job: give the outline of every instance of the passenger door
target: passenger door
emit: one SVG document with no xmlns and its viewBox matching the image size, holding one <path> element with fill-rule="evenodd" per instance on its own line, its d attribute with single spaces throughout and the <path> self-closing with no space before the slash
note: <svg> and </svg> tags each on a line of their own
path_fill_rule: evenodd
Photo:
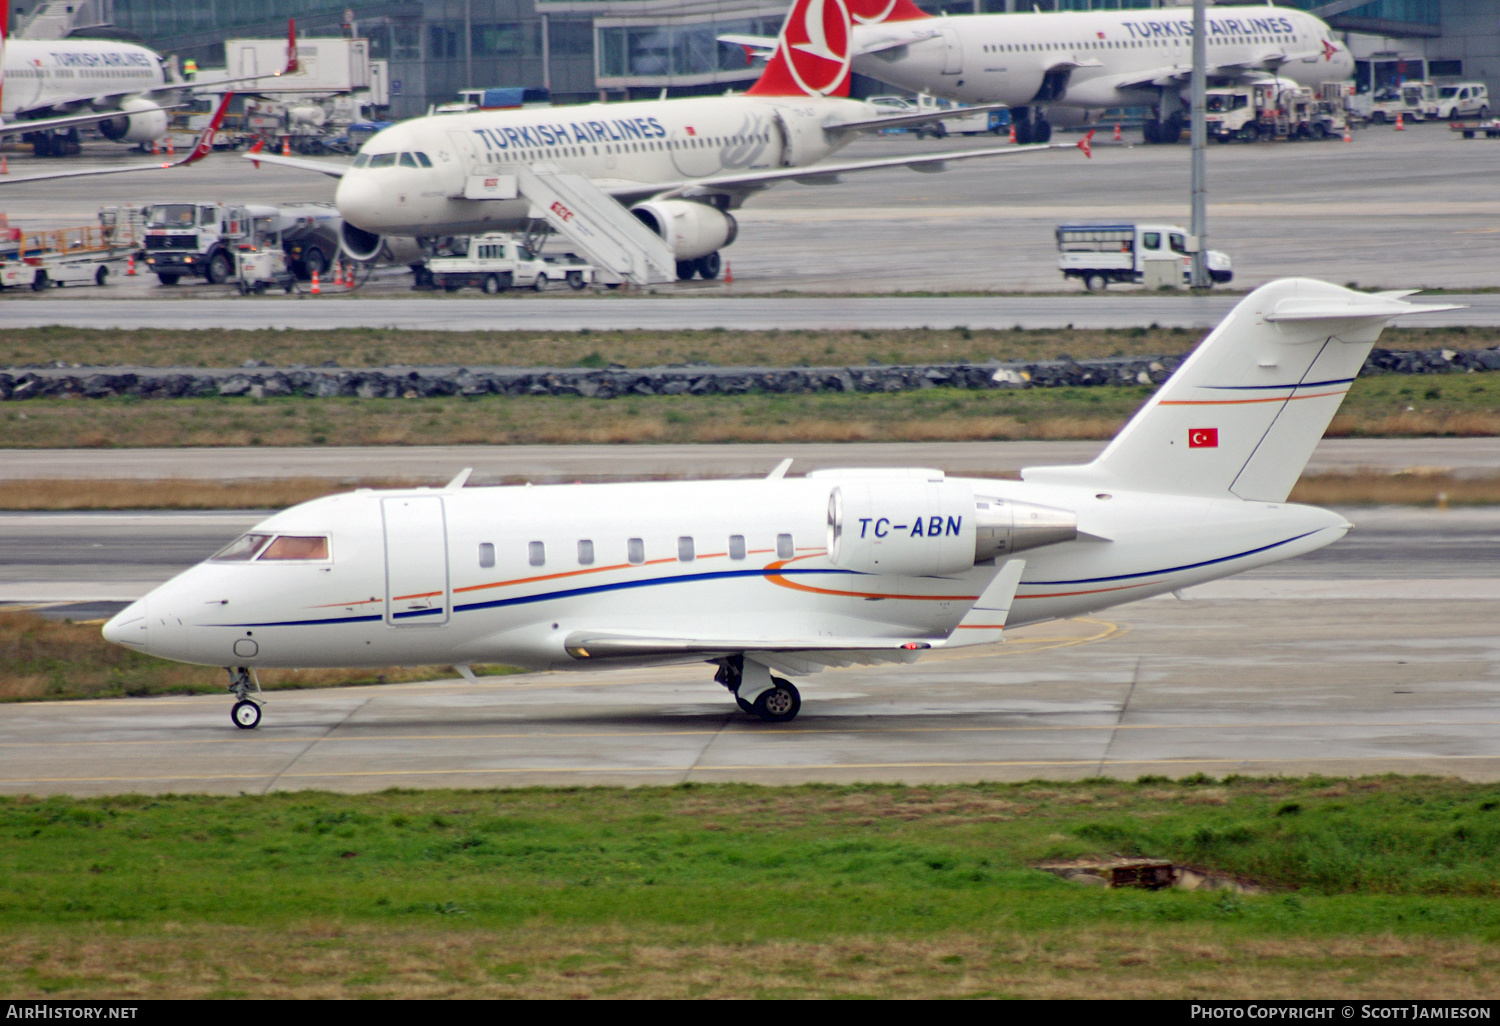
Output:
<svg viewBox="0 0 1500 1026">
<path fill-rule="evenodd" d="M 382 500 L 386 570 L 385 621 L 392 626 L 405 627 L 443 626 L 448 622 L 451 604 L 444 503 L 440 496 L 389 497 Z"/>
</svg>

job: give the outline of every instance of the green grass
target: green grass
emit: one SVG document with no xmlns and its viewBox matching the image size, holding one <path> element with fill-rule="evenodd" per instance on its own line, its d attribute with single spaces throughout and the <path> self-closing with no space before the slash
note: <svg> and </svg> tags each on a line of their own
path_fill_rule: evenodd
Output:
<svg viewBox="0 0 1500 1026">
<path fill-rule="evenodd" d="M 0 798 L 0 994 L 18 995 L 279 996 L 708 996 L 1018 994 L 1041 997 L 1111 994 L 1289 996 L 1302 992 L 1463 996 L 1495 986 L 1500 917 L 1500 785 L 1392 777 L 1361 779 L 1118 781 L 955 786 L 711 786 L 392 792 L 352 796 L 303 791 L 255 797 Z M 1068 882 L 1032 868 L 1042 860 L 1139 852 L 1255 880 L 1267 893 L 1105 890 Z"/>
</svg>

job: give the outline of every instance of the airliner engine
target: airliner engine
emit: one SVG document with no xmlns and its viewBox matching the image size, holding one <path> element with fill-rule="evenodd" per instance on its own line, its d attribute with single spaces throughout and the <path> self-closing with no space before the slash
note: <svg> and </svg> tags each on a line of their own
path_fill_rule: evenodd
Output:
<svg viewBox="0 0 1500 1026">
<path fill-rule="evenodd" d="M 707 256 L 732 243 L 737 236 L 738 226 L 733 216 L 707 204 L 688 200 L 669 199 L 645 202 L 631 208 L 631 213 L 665 240 L 672 248 L 678 261 L 688 261 Z"/>
<path fill-rule="evenodd" d="M 970 483 L 934 477 L 907 476 L 843 481 L 831 491 L 828 510 L 828 548 L 830 560 L 839 567 L 863 573 L 926 576 L 954 574 L 1011 553 L 1072 540 L 1077 536 L 1077 516 L 1069 511 L 975 494 Z"/>
<path fill-rule="evenodd" d="M 387 261 L 393 264 L 419 264 L 426 258 L 424 253 L 414 238 L 398 236 L 384 236 L 363 230 L 344 220 L 340 232 L 340 248 L 345 255 L 359 262 Z"/>
<path fill-rule="evenodd" d="M 150 142 L 159 139 L 166 134 L 168 123 L 167 113 L 150 100 L 136 97 L 125 99 L 119 105 L 123 115 L 97 123 L 100 131 L 109 140 L 136 143 Z"/>
</svg>

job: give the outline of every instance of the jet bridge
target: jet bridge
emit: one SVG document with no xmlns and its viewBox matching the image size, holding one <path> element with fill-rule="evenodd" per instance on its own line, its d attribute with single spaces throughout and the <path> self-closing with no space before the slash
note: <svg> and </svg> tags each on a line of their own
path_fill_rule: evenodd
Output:
<svg viewBox="0 0 1500 1026">
<path fill-rule="evenodd" d="M 486 175 L 471 175 L 467 198 L 526 199 L 532 206 L 532 217 L 543 221 L 582 250 L 597 268 L 603 281 L 628 282 L 641 285 L 677 280 L 677 258 L 667 243 L 585 175 L 566 172 L 551 164 L 507 164 Z"/>
</svg>

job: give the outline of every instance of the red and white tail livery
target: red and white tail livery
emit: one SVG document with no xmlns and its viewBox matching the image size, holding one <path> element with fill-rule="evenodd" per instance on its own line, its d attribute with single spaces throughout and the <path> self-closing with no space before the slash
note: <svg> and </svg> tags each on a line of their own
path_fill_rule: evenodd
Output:
<svg viewBox="0 0 1500 1026">
<path fill-rule="evenodd" d="M 847 0 L 797 0 L 783 25 L 775 51 L 760 78 L 747 94 L 759 96 L 813 96 L 846 97 L 849 93 L 851 63 L 852 16 Z"/>
</svg>

